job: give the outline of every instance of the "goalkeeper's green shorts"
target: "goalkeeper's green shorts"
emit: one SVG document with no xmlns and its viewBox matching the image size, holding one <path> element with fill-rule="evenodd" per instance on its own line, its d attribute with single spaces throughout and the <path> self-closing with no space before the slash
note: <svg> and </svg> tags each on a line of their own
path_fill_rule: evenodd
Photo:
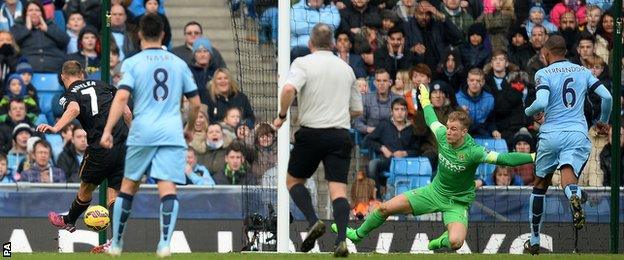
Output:
<svg viewBox="0 0 624 260">
<path fill-rule="evenodd" d="M 443 196 L 437 192 L 429 185 L 423 187 L 411 190 L 403 193 L 407 198 L 411 206 L 413 215 L 417 216 L 419 215 L 431 213 L 442 212 L 444 224 L 445 226 L 451 223 L 461 223 L 468 227 L 468 210 L 469 204 L 464 202 L 455 201 Z"/>
</svg>

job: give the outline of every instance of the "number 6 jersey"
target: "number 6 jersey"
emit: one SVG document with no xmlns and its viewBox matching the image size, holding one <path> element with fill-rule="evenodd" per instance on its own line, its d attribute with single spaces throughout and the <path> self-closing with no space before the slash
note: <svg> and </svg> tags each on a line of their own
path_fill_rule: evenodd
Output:
<svg viewBox="0 0 624 260">
<path fill-rule="evenodd" d="M 183 134 L 182 118 L 180 111 L 182 94 L 191 97 L 197 94 L 197 87 L 191 72 L 185 62 L 170 52 L 157 48 L 148 48 L 125 60 L 121 68 L 122 77 L 119 83 L 119 89 L 129 90 L 134 100 L 133 119 L 127 142 L 128 146 L 186 146 Z"/>
<path fill-rule="evenodd" d="M 83 128 L 87 133 L 87 140 L 90 148 L 100 148 L 99 144 L 108 116 L 116 88 L 102 81 L 90 80 L 78 80 L 73 83 L 66 90 L 63 97 L 59 101 L 59 103 L 65 111 L 71 102 L 76 102 L 80 108 L 80 113 L 77 118 Z M 113 130 L 113 134 L 115 142 L 121 141 L 125 141 L 128 134 L 128 129 L 122 119 Z"/>
<path fill-rule="evenodd" d="M 576 131 L 585 133 L 587 136 L 587 125 L 584 113 L 584 104 L 587 93 L 594 90 L 601 85 L 600 81 L 592 75 L 590 71 L 584 67 L 572 63 L 566 60 L 562 60 L 554 63 L 538 71 L 535 75 L 536 90 L 544 89 L 549 91 L 548 104 L 544 110 L 545 116 L 544 124 L 539 128 L 540 132 L 566 131 Z"/>
</svg>

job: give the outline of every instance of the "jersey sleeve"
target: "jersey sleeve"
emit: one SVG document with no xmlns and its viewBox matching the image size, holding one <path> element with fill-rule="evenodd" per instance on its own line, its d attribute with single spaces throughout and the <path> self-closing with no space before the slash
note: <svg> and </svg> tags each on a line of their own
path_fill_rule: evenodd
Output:
<svg viewBox="0 0 624 260">
<path fill-rule="evenodd" d="M 60 104 L 64 111 L 65 110 L 66 110 L 68 105 L 72 102 L 76 102 L 79 103 L 80 99 L 80 97 L 78 93 L 76 92 L 67 91 L 64 95 L 64 96 L 59 99 L 59 106 Z"/>
<path fill-rule="evenodd" d="M 305 85 L 307 79 L 305 78 L 307 77 L 304 69 L 301 67 L 300 60 L 295 60 L 292 64 L 292 65 L 288 73 L 286 80 L 286 84 L 290 84 L 296 87 L 297 92 L 300 92 L 302 87 Z"/>
<path fill-rule="evenodd" d="M 591 75 L 591 71 L 587 70 L 586 71 L 587 77 L 587 81 L 586 83 L 588 87 L 588 93 L 594 92 L 601 84 L 601 83 L 592 73 Z"/>
<path fill-rule="evenodd" d="M 507 153 L 500 153 L 493 151 L 487 151 L 484 147 L 480 147 L 475 154 L 475 158 L 482 158 L 476 162 L 482 163 L 486 163 L 499 165 L 510 166 L 517 166 L 534 162 L 534 154 L 513 152 Z"/>
<path fill-rule="evenodd" d="M 540 70 L 535 74 L 534 79 L 534 80 L 536 87 L 536 91 L 543 89 L 550 91 L 550 84 L 548 80 L 548 77 L 545 77 L 544 72 L 541 70 Z"/>
<path fill-rule="evenodd" d="M 121 74 L 121 78 L 118 84 L 119 88 L 122 89 L 130 90 L 131 91 L 134 87 L 135 79 L 133 75 L 131 70 L 133 67 L 131 60 L 126 60 L 126 61 L 122 63 L 121 70 L 120 69 Z"/>
<path fill-rule="evenodd" d="M 183 92 L 187 98 L 193 97 L 194 96 L 198 94 L 198 88 L 196 84 L 193 75 L 187 65 L 183 69 L 183 84 L 184 84 L 183 88 Z"/>
<path fill-rule="evenodd" d="M 423 108 L 426 123 L 430 128 L 434 134 L 439 144 L 446 135 L 446 132 L 447 128 L 441 123 L 438 120 L 434 110 L 431 105 L 428 105 Z"/>
</svg>

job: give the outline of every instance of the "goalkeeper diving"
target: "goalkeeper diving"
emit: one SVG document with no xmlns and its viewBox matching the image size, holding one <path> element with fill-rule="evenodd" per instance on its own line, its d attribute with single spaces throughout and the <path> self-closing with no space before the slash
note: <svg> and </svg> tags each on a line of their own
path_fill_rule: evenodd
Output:
<svg viewBox="0 0 624 260">
<path fill-rule="evenodd" d="M 534 162 L 533 154 L 523 153 L 499 153 L 487 150 L 482 146 L 476 144 L 472 137 L 467 133 L 470 125 L 469 115 L 463 111 L 455 111 L 449 114 L 446 126 L 439 122 L 430 101 L 427 87 L 420 83 L 419 89 L 420 93 L 419 100 L 424 112 L 426 123 L 433 132 L 437 140 L 439 155 L 439 165 L 435 176 L 431 184 L 405 192 L 383 203 L 368 216 L 363 224 L 355 229 L 347 228 L 347 238 L 357 244 L 371 232 L 382 225 L 389 216 L 396 214 L 412 214 L 416 216 L 429 213 L 442 212 L 444 224 L 447 229 L 440 237 L 429 242 L 428 246 L 430 250 L 445 248 L 456 250 L 462 246 L 467 235 L 468 221 L 468 210 L 475 197 L 475 173 L 479 164 L 484 163 L 511 166 L 516 166 Z M 331 227 L 335 233 L 336 228 L 334 223 Z"/>
</svg>

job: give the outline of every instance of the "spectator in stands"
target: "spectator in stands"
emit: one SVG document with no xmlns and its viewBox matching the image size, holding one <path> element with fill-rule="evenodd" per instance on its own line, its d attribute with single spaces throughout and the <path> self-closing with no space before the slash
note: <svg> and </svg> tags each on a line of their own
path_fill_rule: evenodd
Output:
<svg viewBox="0 0 624 260">
<path fill-rule="evenodd" d="M 483 68 L 490 58 L 491 48 L 488 48 L 489 44 L 485 42 L 487 38 L 487 31 L 482 23 L 475 23 L 469 28 L 468 33 L 468 42 L 466 42 L 460 46 L 460 51 L 462 55 L 462 59 L 464 68 L 468 70 L 475 68 Z"/>
<path fill-rule="evenodd" d="M 143 5 L 145 9 L 145 13 L 140 15 L 135 18 L 135 23 L 139 24 L 138 23 L 144 15 L 149 14 L 154 14 L 158 15 L 161 19 L 163 23 L 164 27 L 164 37 L 162 41 L 162 45 L 166 47 L 170 46 L 171 40 L 172 39 L 171 28 L 168 18 L 165 14 L 159 12 L 159 7 L 161 4 L 161 0 L 143 0 Z"/>
<path fill-rule="evenodd" d="M 395 28 L 396 27 L 402 28 L 401 20 L 398 17 L 395 12 L 391 11 L 392 10 L 383 9 L 382 11 L 381 9 L 382 26 L 379 31 L 379 33 L 381 37 L 384 41 L 387 41 L 388 35 L 391 29 Z"/>
<path fill-rule="evenodd" d="M 385 193 L 387 176 L 386 178 L 383 172 L 389 170 L 391 160 L 393 158 L 414 157 L 418 155 L 418 150 L 420 146 L 420 140 L 417 136 L 413 134 L 413 125 L 407 119 L 407 102 L 402 98 L 397 98 L 391 102 L 391 117 L 380 121 L 378 125 L 372 133 L 367 136 L 364 141 L 364 146 L 382 155 L 378 158 L 373 159 L 369 162 L 368 171 L 368 176 L 374 179 L 379 190 L 377 198 L 381 199 Z"/>
<path fill-rule="evenodd" d="M 473 68 L 468 72 L 467 81 L 467 86 L 461 89 L 456 95 L 457 101 L 459 106 L 468 113 L 471 119 L 472 123 L 469 129 L 469 135 L 476 137 L 493 137 L 500 140 L 500 136 L 493 136 L 494 125 L 492 123 L 490 117 L 494 108 L 495 102 L 494 97 L 489 93 L 483 90 L 484 84 L 484 74 L 482 70 L 478 68 Z"/>
<path fill-rule="evenodd" d="M 145 1 L 143 0 L 123 0 L 123 2 L 126 2 L 130 1 L 130 3 L 122 3 L 123 5 L 127 7 L 129 11 L 128 15 L 131 17 L 137 17 L 144 14 L 146 11 Z M 165 0 L 161 0 L 157 11 L 162 14 L 166 13 L 165 12 L 164 5 Z"/>
<path fill-rule="evenodd" d="M 508 44 L 507 37 L 510 27 L 514 24 L 515 20 L 513 0 L 492 0 L 488 2 L 493 4 L 495 9 L 492 13 L 485 12 L 475 21 L 478 23 L 483 23 L 486 29 L 493 49 L 501 49 L 507 51 L 508 49 Z"/>
<path fill-rule="evenodd" d="M 67 60 L 75 60 L 80 63 L 87 74 L 92 74 L 100 71 L 100 66 L 101 44 L 98 34 L 99 35 L 95 28 L 88 26 L 80 31 L 78 38 L 78 51 L 71 54 L 67 56 Z"/>
<path fill-rule="evenodd" d="M 340 26 L 341 19 L 340 14 L 337 8 L 329 2 L 325 3 L 321 0 L 302 0 L 291 6 L 290 25 L 290 32 L 291 62 L 298 57 L 304 56 L 311 53 L 308 47 L 308 43 L 312 29 L 317 23 L 324 23 L 330 26 L 333 31 Z"/>
<path fill-rule="evenodd" d="M 474 23 L 474 18 L 466 11 L 460 6 L 460 0 L 443 0 L 443 4 L 440 9 L 443 14 L 445 15 L 446 19 L 450 19 L 455 26 L 462 31 L 464 36 L 468 32 L 468 28 Z"/>
<path fill-rule="evenodd" d="M 380 122 L 382 120 L 389 118 L 391 113 L 391 103 L 396 99 L 401 97 L 388 91 L 392 83 L 389 73 L 381 68 L 375 72 L 375 85 L 377 90 L 376 93 L 368 93 L 363 98 L 363 108 L 364 108 L 362 116 L 356 118 L 354 128 L 362 134 L 365 135 L 372 133 Z"/>
<path fill-rule="evenodd" d="M 25 170 L 20 173 L 20 182 L 47 183 L 66 183 L 65 173 L 61 168 L 54 167 L 50 164 L 51 152 L 51 148 L 49 144 L 44 140 L 37 140 L 34 145 L 34 162 L 29 169 Z"/>
<path fill-rule="evenodd" d="M 237 138 L 236 133 L 236 127 L 240 124 L 241 120 L 241 110 L 237 107 L 231 107 L 226 110 L 223 120 L 219 123 L 222 127 L 223 132 L 224 136 L 224 145 L 227 147 Z"/>
<path fill-rule="evenodd" d="M 79 171 L 81 163 L 83 159 L 87 146 L 87 134 L 85 130 L 80 127 L 76 127 L 73 129 L 72 140 L 65 145 L 56 163 L 57 166 L 64 171 L 67 182 L 74 183 L 80 183 L 80 175 Z"/>
<path fill-rule="evenodd" d="M 21 76 L 22 81 L 26 87 L 27 89 L 27 94 L 32 97 L 37 101 L 39 101 L 36 88 L 32 83 L 33 73 L 34 73 L 32 68 L 30 64 L 27 62 L 25 58 L 21 58 L 18 62 L 15 73 Z"/>
<path fill-rule="evenodd" d="M 227 147 L 224 147 L 223 132 L 221 126 L 218 124 L 209 124 L 205 143 L 206 145 L 205 152 L 196 151 L 197 161 L 208 168 L 210 172 L 214 174 L 222 171 L 225 165 L 225 161 L 226 151 Z"/>
<path fill-rule="evenodd" d="M 269 123 L 260 123 L 255 130 L 255 159 L 252 165 L 251 170 L 255 179 L 255 183 L 259 184 L 265 174 L 268 170 L 277 166 L 277 146 L 275 130 Z"/>
<path fill-rule="evenodd" d="M 576 51 L 577 55 L 569 60 L 570 61 L 581 66 L 585 66 L 584 61 L 591 58 L 595 55 L 595 37 L 591 34 L 587 32 L 583 32 L 579 34 L 579 38 L 576 44 Z"/>
<path fill-rule="evenodd" d="M 11 73 L 15 72 L 18 61 L 19 53 L 19 48 L 15 42 L 12 34 L 8 31 L 0 31 L 0 86 L 4 86 L 7 78 Z M 4 94 L 4 90 L 0 91 L 0 96 Z"/>
<path fill-rule="evenodd" d="M 546 67 L 545 63 L 542 59 L 540 54 L 540 50 L 548 38 L 548 35 L 545 28 L 542 26 L 537 25 L 533 27 L 531 36 L 530 37 L 530 42 L 532 46 L 535 51 L 535 55 L 530 58 L 524 70 L 529 74 L 529 79 L 531 84 L 535 84 L 534 79 L 535 73 L 540 69 Z"/>
<path fill-rule="evenodd" d="M 8 169 L 7 164 L 7 158 L 5 154 L 1 153 L 0 154 L 0 183 L 15 183 L 15 180 L 14 175 L 12 170 Z"/>
<path fill-rule="evenodd" d="M 414 66 L 410 69 L 409 75 L 412 82 L 413 86 L 417 89 L 420 84 L 422 84 L 428 87 L 431 81 L 432 75 L 431 71 L 427 65 L 423 63 L 419 63 Z M 404 94 L 403 96 L 406 100 L 408 104 L 408 116 L 414 116 L 416 113 L 418 102 L 415 101 L 417 97 L 410 91 L 410 92 Z M 416 90 L 412 91 L 416 94 Z"/>
<path fill-rule="evenodd" d="M 212 55 L 212 47 L 211 43 L 208 39 L 204 38 L 199 38 L 193 43 L 194 63 L 189 65 L 190 70 L 193 74 L 194 79 L 198 87 L 198 92 L 201 100 L 203 104 L 208 104 L 208 99 L 209 95 L 207 87 L 207 83 L 212 79 L 217 68 L 213 65 L 211 65 Z"/>
<path fill-rule="evenodd" d="M 455 109 L 455 103 L 454 90 L 445 81 L 437 80 L 429 84 L 431 104 L 437 117 L 440 122 L 446 122 L 449 114 Z M 433 173 L 435 174 L 438 163 L 438 149 L 436 138 L 425 123 L 424 115 L 422 109 L 417 111 L 414 117 L 414 134 L 419 137 L 422 141 L 419 151 L 420 154 L 428 158 L 432 166 Z"/>
<path fill-rule="evenodd" d="M 454 92 L 458 92 L 465 79 L 465 72 L 462 60 L 462 56 L 458 48 L 453 46 L 449 46 L 445 48 L 441 54 L 441 58 L 437 66 L 436 72 L 437 74 L 436 78 L 441 80 L 445 82 L 451 86 Z"/>
<path fill-rule="evenodd" d="M 586 9 L 587 15 L 586 13 L 586 18 L 587 22 L 584 27 L 584 31 L 585 31 L 595 36 L 597 28 L 603 13 L 602 9 L 595 5 L 588 5 Z"/>
<path fill-rule="evenodd" d="M 609 65 L 609 57 L 614 45 L 613 45 L 615 18 L 614 14 L 610 11 L 606 11 L 603 15 L 598 25 L 596 32 L 596 36 L 595 53 L 601 57 Z"/>
<path fill-rule="evenodd" d="M 339 32 L 336 37 L 336 55 L 342 59 L 349 64 L 354 71 L 356 78 L 361 78 L 367 76 L 366 67 L 363 60 L 361 56 L 353 53 L 351 49 L 351 41 L 347 33 Z"/>
<path fill-rule="evenodd" d="M 12 131 L 12 137 L 11 141 L 12 145 L 7 146 L 11 149 L 7 151 L 8 165 L 8 169 L 14 173 L 18 173 L 19 163 L 26 158 L 27 152 L 27 141 L 33 134 L 34 132 L 30 125 L 23 123 L 19 123 Z"/>
<path fill-rule="evenodd" d="M 369 213 L 377 207 L 381 203 L 376 198 L 376 186 L 375 181 L 367 176 L 364 171 L 358 171 L 356 177 L 355 183 L 352 184 L 351 189 L 351 197 L 352 213 L 354 217 L 360 220 L 364 219 Z"/>
<path fill-rule="evenodd" d="M 97 30 L 101 30 L 101 17 L 100 19 L 101 11 L 101 1 L 97 0 L 66 0 L 66 3 L 64 11 L 65 12 L 65 16 L 69 18 L 73 13 L 81 13 L 84 17 L 84 19 L 88 25 L 94 26 Z"/>
<path fill-rule="evenodd" d="M 353 0 L 350 4 L 346 5 L 346 8 L 340 10 L 340 31 L 349 33 L 352 38 L 355 35 L 360 33 L 362 27 L 366 27 L 381 28 L 381 17 L 379 9 L 375 6 L 369 4 L 369 0 Z"/>
<path fill-rule="evenodd" d="M 86 25 L 83 15 L 79 12 L 74 12 L 69 14 L 67 23 L 66 28 L 66 32 L 70 39 L 66 49 L 66 53 L 69 54 L 79 51 L 78 48 L 78 39 L 79 34 Z"/>
<path fill-rule="evenodd" d="M 47 21 L 44 12 L 43 6 L 37 1 L 29 1 L 26 6 L 22 15 L 23 21 L 18 21 L 11 29 L 16 41 L 21 48 L 22 55 L 26 57 L 33 67 L 34 71 L 41 72 L 52 72 L 56 73 L 65 60 L 65 49 L 69 41 L 67 34 L 59 29 L 52 21 Z"/>
<path fill-rule="evenodd" d="M 529 19 L 526 23 L 525 26 L 529 37 L 532 37 L 533 28 L 538 25 L 543 26 L 546 34 L 552 33 L 557 31 L 557 26 L 553 24 L 549 21 L 545 19 L 545 12 L 540 4 L 537 4 L 531 8 L 529 12 L 530 12 Z"/>
<path fill-rule="evenodd" d="M 9 31 L 11 27 L 15 24 L 16 19 L 20 18 L 23 12 L 23 8 L 22 1 L 14 0 L 5 0 L 0 7 L 0 31 Z"/>
<path fill-rule="evenodd" d="M 278 30 L 278 10 L 277 6 L 271 6 L 262 12 L 259 23 L 259 43 L 263 44 L 267 44 L 271 43 L 275 45 L 277 44 Z"/>
<path fill-rule="evenodd" d="M 433 72 L 436 68 L 442 53 L 445 48 L 450 45 L 456 45 L 462 42 L 464 38 L 462 32 L 450 19 L 446 19 L 445 15 L 428 2 L 423 0 L 417 4 L 416 11 L 413 18 L 410 18 L 408 22 L 404 24 L 404 32 L 407 37 L 406 46 L 410 50 L 415 54 L 415 63 L 426 63 Z"/>
<path fill-rule="evenodd" d="M 128 18 L 126 9 L 122 5 L 116 4 L 111 5 L 111 29 L 112 37 L 117 45 L 120 51 L 120 59 L 122 62 L 125 58 L 130 56 L 139 50 L 139 40 L 137 32 L 138 30 L 135 24 L 130 23 Z"/>
<path fill-rule="evenodd" d="M 26 106 L 26 119 L 32 123 L 34 123 L 40 113 L 40 109 L 36 100 L 32 96 L 28 95 L 27 89 L 22 80 L 20 75 L 12 74 L 8 79 L 5 87 L 6 91 L 4 97 L 0 101 L 0 117 L 7 114 L 9 109 L 10 102 L 14 99 L 18 99 L 23 101 Z"/>
<path fill-rule="evenodd" d="M 579 41 L 581 32 L 574 13 L 570 12 L 566 12 L 561 15 L 559 27 L 559 32 L 564 38 L 566 42 L 566 46 L 567 50 L 566 57 L 571 58 L 577 56 L 576 47 L 577 42 Z"/>
<path fill-rule="evenodd" d="M 197 163 L 197 160 L 194 149 L 192 147 L 188 147 L 187 150 L 185 171 L 186 179 L 186 184 L 200 185 L 209 186 L 214 186 L 215 182 L 212 177 L 210 172 L 206 167 L 202 165 Z"/>
<path fill-rule="evenodd" d="M 600 154 L 600 166 L 604 174 L 602 186 L 611 186 L 611 181 L 612 167 L 611 163 L 612 159 L 611 148 L 612 150 L 612 144 L 611 142 L 613 133 L 611 128 L 609 132 L 609 143 L 605 145 Z M 620 149 L 624 148 L 624 127 L 621 127 L 620 131 L 621 135 L 620 140 Z M 620 174 L 620 186 L 624 186 L 624 167 L 621 166 L 619 176 Z M 624 159 L 624 154 L 621 154 L 621 158 L 620 160 Z"/>
<path fill-rule="evenodd" d="M 194 58 L 193 45 L 196 40 L 203 37 L 203 28 L 198 22 L 194 21 L 190 21 L 185 25 L 184 30 L 185 43 L 172 49 L 172 53 L 173 53 L 177 56 L 183 60 L 188 64 L 194 64 Z M 221 54 L 215 47 L 210 44 L 212 47 L 210 62 L 209 66 L 216 68 L 226 67 L 225 61 L 223 59 Z M 203 38 L 208 40 L 207 38 Z"/>
<path fill-rule="evenodd" d="M 509 61 L 514 64 L 518 66 L 520 70 L 525 70 L 527 64 L 530 58 L 535 55 L 535 51 L 529 44 L 529 38 L 526 32 L 526 29 L 522 26 L 515 25 L 510 28 L 509 41 L 510 42 L 509 49 Z"/>
<path fill-rule="evenodd" d="M 9 104 L 9 111 L 6 115 L 0 116 L 0 153 L 7 153 L 11 147 L 11 140 L 13 140 L 12 136 L 15 127 L 24 122 L 27 125 L 32 126 L 31 122 L 26 119 L 26 106 L 23 100 L 19 99 L 12 99 Z"/>
<path fill-rule="evenodd" d="M 42 140 L 40 136 L 32 135 L 26 142 L 26 156 L 19 164 L 17 170 L 18 173 L 20 173 L 31 168 L 35 163 L 35 153 L 34 151 L 36 142 Z M 50 161 L 51 165 L 53 162 L 51 159 Z"/>
<path fill-rule="evenodd" d="M 404 33 L 401 28 L 395 27 L 388 32 L 388 39 L 387 44 L 378 49 L 374 54 L 375 67 L 378 69 L 385 69 L 391 76 L 392 79 L 399 70 L 409 69 L 414 60 L 413 53 L 405 48 L 405 40 Z"/>
<path fill-rule="evenodd" d="M 241 147 L 237 144 L 229 147 L 226 152 L 225 157 L 225 166 L 214 174 L 213 177 L 217 185 L 241 185 L 248 184 L 249 178 L 245 164 L 245 159 Z"/>
<path fill-rule="evenodd" d="M 364 78 L 358 78 L 356 81 L 357 86 L 359 91 L 363 96 L 369 93 L 369 88 L 368 81 Z"/>
<path fill-rule="evenodd" d="M 206 113 L 207 106 L 203 105 L 200 109 L 195 122 L 192 140 L 187 144 L 193 148 L 195 152 L 202 153 L 202 154 L 206 152 L 206 144 L 208 128 L 208 117 Z"/>
<path fill-rule="evenodd" d="M 213 79 L 208 83 L 208 98 L 207 102 L 208 108 L 209 122 L 214 123 L 221 121 L 225 115 L 225 113 L 229 107 L 237 107 L 242 111 L 241 122 L 251 127 L 254 125 L 255 119 L 254 112 L 248 98 L 244 93 L 240 91 L 238 84 L 232 79 L 230 71 L 226 68 L 220 68 L 215 71 Z"/>
<path fill-rule="evenodd" d="M 494 172 L 490 175 L 490 180 L 486 180 L 486 185 L 501 186 L 523 186 L 522 179 L 518 176 L 514 175 L 511 171 L 511 167 L 496 165 Z"/>
<path fill-rule="evenodd" d="M 256 150 L 257 146 L 257 141 L 256 132 L 260 126 L 266 124 L 264 123 L 257 124 L 254 130 L 251 130 L 247 125 L 240 123 L 236 128 L 236 139 L 234 139 L 231 145 L 234 143 L 238 143 L 241 148 L 247 164 L 251 165 L 256 163 L 257 156 L 257 152 Z M 258 178 L 256 181 L 260 181 Z"/>
<path fill-rule="evenodd" d="M 530 153 L 535 151 L 535 140 L 526 128 L 521 128 L 513 137 L 511 144 L 514 152 Z M 523 165 L 514 167 L 511 170 L 515 176 L 519 176 L 522 181 L 523 185 L 533 185 L 535 177 L 534 172 L 535 164 L 533 163 Z"/>
<path fill-rule="evenodd" d="M 511 69 L 505 78 L 500 90 L 496 90 L 493 94 L 495 98 L 495 105 L 492 114 L 495 130 L 492 135 L 496 138 L 500 136 L 506 141 L 509 150 L 513 150 L 512 141 L 514 135 L 520 128 L 529 126 L 531 121 L 524 113 L 528 98 L 532 99 L 535 95 L 535 87 L 529 83 L 528 75 L 526 72 L 515 69 Z"/>
<path fill-rule="evenodd" d="M 580 24 L 586 24 L 586 9 L 584 1 L 568 0 L 562 0 L 554 6 L 550 12 L 550 20 L 555 26 L 560 27 L 563 16 L 565 13 L 570 12 Z"/>
<path fill-rule="evenodd" d="M 601 167 L 601 153 L 608 145 L 610 148 L 610 133 L 599 131 L 594 124 L 593 126 L 589 128 L 588 135 L 590 141 L 592 145 L 589 157 L 587 161 L 579 179 L 579 185 L 582 186 L 599 187 L 603 186 L 605 179 L 604 173 Z"/>
<path fill-rule="evenodd" d="M 413 17 L 416 6 L 414 3 L 417 1 L 413 0 L 401 0 L 396 3 L 396 4 L 392 9 L 398 16 L 401 20 L 402 22 L 406 22 L 410 19 L 409 18 Z"/>
<path fill-rule="evenodd" d="M 360 54 L 366 68 L 367 76 L 374 76 L 375 72 L 374 56 L 374 52 L 370 45 L 369 44 L 365 44 L 358 50 L 361 52 L 355 52 Z"/>
<path fill-rule="evenodd" d="M 410 94 L 414 88 L 413 84 L 410 77 L 410 70 L 406 69 L 402 69 L 397 72 L 395 77 L 394 84 L 391 88 L 391 92 L 397 95 L 402 96 L 403 96 L 409 92 Z M 409 100 L 408 102 L 408 110 L 409 108 Z"/>
</svg>

